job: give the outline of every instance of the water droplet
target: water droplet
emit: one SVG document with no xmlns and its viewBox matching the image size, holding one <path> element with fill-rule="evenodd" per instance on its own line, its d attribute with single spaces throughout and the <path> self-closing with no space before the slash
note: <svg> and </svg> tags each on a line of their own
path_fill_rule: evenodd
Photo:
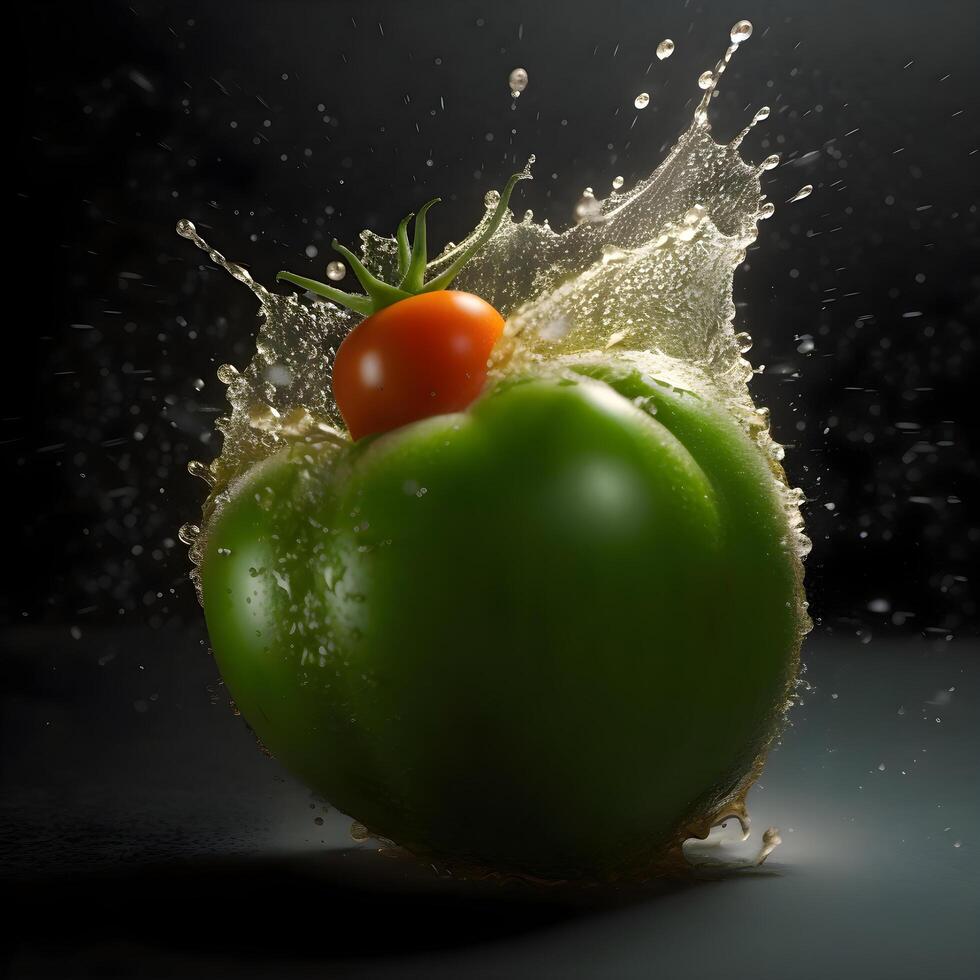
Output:
<svg viewBox="0 0 980 980">
<path fill-rule="evenodd" d="M 689 209 L 683 217 L 682 221 L 684 225 L 691 226 L 697 225 L 706 215 L 706 210 L 701 204 L 696 204 Z"/>
<path fill-rule="evenodd" d="M 499 192 L 495 190 L 490 190 L 485 194 L 484 201 L 485 206 L 488 210 L 494 208 L 499 204 L 500 198 Z"/>
<path fill-rule="evenodd" d="M 344 279 L 347 271 L 345 264 L 337 259 L 327 264 L 326 269 L 326 274 L 328 279 L 335 282 Z"/>
<path fill-rule="evenodd" d="M 715 75 L 711 70 L 707 70 L 701 74 L 698 79 L 698 84 L 701 89 L 704 90 L 710 89 L 715 80 Z"/>
<path fill-rule="evenodd" d="M 754 864 L 758 866 L 762 865 L 770 854 L 782 843 L 782 839 L 776 827 L 770 827 L 764 832 L 759 851 L 754 860 Z M 743 829 L 743 839 L 747 839 L 748 832 Z"/>
<path fill-rule="evenodd" d="M 800 188 L 786 203 L 792 203 L 807 198 L 813 192 L 813 185 L 807 184 Z"/>
<path fill-rule="evenodd" d="M 764 160 L 761 166 L 766 171 L 774 169 L 780 164 L 780 155 L 777 153 L 769 156 Z"/>
<path fill-rule="evenodd" d="M 358 841 L 362 841 L 366 840 L 370 837 L 370 833 L 364 825 L 357 821 L 351 823 L 350 831 L 350 835 L 353 840 Z"/>
<path fill-rule="evenodd" d="M 768 202 L 759 209 L 758 216 L 761 221 L 767 219 L 773 215 L 775 211 L 775 206 L 772 202 Z"/>
<path fill-rule="evenodd" d="M 639 109 L 643 109 L 647 107 L 650 101 L 650 95 L 646 92 L 642 92 L 636 96 L 633 103 L 635 108 Z"/>
<path fill-rule="evenodd" d="M 249 407 L 248 414 L 249 423 L 255 428 L 273 433 L 279 430 L 281 417 L 279 412 L 273 406 L 260 402 Z"/>
<path fill-rule="evenodd" d="M 210 255 L 213 261 L 224 268 L 230 274 L 239 281 L 249 284 L 252 280 L 250 273 L 241 266 L 235 263 L 226 260 L 218 253 L 211 252 Z"/>
<path fill-rule="evenodd" d="M 623 187 L 625 181 L 622 175 L 615 177 L 612 182 L 612 187 L 614 190 L 618 190 Z"/>
<path fill-rule="evenodd" d="M 658 45 L 656 51 L 656 55 L 659 60 L 664 60 L 668 58 L 673 54 L 675 47 L 674 42 L 669 38 L 661 41 Z"/>
<path fill-rule="evenodd" d="M 614 245 L 603 245 L 601 260 L 604 265 L 608 265 L 615 262 L 621 262 L 627 258 L 627 254 L 622 250 Z"/>
<path fill-rule="evenodd" d="M 181 542 L 189 546 L 193 545 L 196 541 L 201 531 L 200 527 L 194 524 L 189 523 L 185 523 L 178 529 L 178 537 Z"/>
<path fill-rule="evenodd" d="M 200 461 L 192 460 L 187 463 L 187 472 L 191 475 L 201 479 L 210 486 L 214 486 L 216 482 L 216 478 L 208 465 Z"/>
<path fill-rule="evenodd" d="M 588 187 L 582 197 L 576 205 L 574 214 L 576 222 L 597 222 L 603 219 L 600 202 L 593 195 Z"/>
<path fill-rule="evenodd" d="M 218 367 L 216 373 L 218 380 L 227 385 L 231 384 L 240 377 L 240 373 L 237 368 L 230 364 L 223 364 Z"/>
<path fill-rule="evenodd" d="M 762 106 L 755 114 L 753 118 L 753 123 L 757 123 L 766 119 L 770 116 L 771 110 L 769 106 Z"/>
<path fill-rule="evenodd" d="M 510 72 L 508 82 L 513 98 L 518 98 L 522 92 L 526 89 L 528 82 L 528 72 L 523 68 L 516 68 Z"/>
<path fill-rule="evenodd" d="M 753 30 L 753 26 L 749 20 L 741 20 L 732 26 L 730 36 L 732 43 L 737 45 L 747 40 L 752 34 Z"/>
<path fill-rule="evenodd" d="M 189 240 L 193 240 L 197 235 L 196 228 L 191 220 L 183 218 L 176 222 L 176 230 L 177 234 Z"/>
</svg>

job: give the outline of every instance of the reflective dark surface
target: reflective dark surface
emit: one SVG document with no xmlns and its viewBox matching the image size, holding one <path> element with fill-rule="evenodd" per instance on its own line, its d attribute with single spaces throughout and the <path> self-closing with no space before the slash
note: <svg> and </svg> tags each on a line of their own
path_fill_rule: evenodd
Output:
<svg viewBox="0 0 980 980">
<path fill-rule="evenodd" d="M 585 890 L 455 881 L 350 840 L 347 820 L 326 808 L 262 753 L 222 697 L 210 704 L 213 663 L 191 635 L 119 630 L 81 640 L 7 633 L 3 686 L 2 842 L 14 976 L 432 976 L 734 976 L 969 977 L 979 968 L 980 871 L 975 818 L 980 802 L 980 693 L 976 645 L 816 640 L 809 644 L 807 690 L 750 801 L 755 839 L 767 824 L 778 825 L 784 842 L 761 869 L 704 879 Z M 168 682 L 150 691 L 144 679 L 166 662 Z M 91 670 L 101 678 L 96 698 L 85 683 Z"/>
</svg>

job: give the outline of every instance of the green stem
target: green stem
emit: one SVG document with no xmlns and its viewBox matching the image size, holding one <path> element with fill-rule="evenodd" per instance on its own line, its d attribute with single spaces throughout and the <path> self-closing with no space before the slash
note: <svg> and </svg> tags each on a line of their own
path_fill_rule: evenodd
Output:
<svg viewBox="0 0 980 980">
<path fill-rule="evenodd" d="M 353 272 L 363 288 L 374 303 L 374 312 L 407 297 L 413 294 L 388 284 L 371 274 L 354 253 L 336 240 L 332 244 L 333 249 L 346 258 Z"/>
<path fill-rule="evenodd" d="M 286 281 L 330 300 L 365 316 L 369 316 L 374 308 L 370 297 L 351 294 L 327 285 L 321 282 L 280 270 L 275 279 Z"/>
<path fill-rule="evenodd" d="M 525 169 L 509 178 L 492 214 L 482 222 L 482 230 L 451 264 L 430 282 L 426 283 L 427 251 L 426 213 L 439 199 L 433 199 L 422 206 L 416 215 L 409 214 L 399 223 L 396 233 L 398 286 L 391 285 L 373 275 L 353 252 L 335 240 L 331 246 L 345 258 L 366 295 L 351 294 L 315 280 L 283 271 L 278 273 L 276 278 L 291 283 L 367 317 L 388 306 L 414 295 L 446 289 L 469 259 L 487 243 L 500 226 L 517 182 L 530 176 L 529 170 Z M 409 245 L 408 224 L 415 217 L 413 241 Z"/>
<path fill-rule="evenodd" d="M 414 213 L 410 213 L 400 222 L 396 233 L 396 239 L 398 250 L 398 260 L 397 275 L 400 281 L 403 281 L 408 271 L 410 263 L 410 248 L 407 229 L 408 224 L 414 216 Z"/>
<path fill-rule="evenodd" d="M 434 204 L 439 203 L 440 199 L 436 198 L 425 203 L 420 209 L 415 219 L 414 236 L 409 267 L 400 284 L 400 288 L 414 294 L 422 290 L 427 259 L 427 249 L 426 216 L 427 212 Z"/>
<path fill-rule="evenodd" d="M 423 286 L 420 292 L 429 292 L 447 288 L 469 259 L 481 248 L 485 245 L 500 226 L 514 188 L 519 180 L 530 176 L 525 170 L 512 175 L 505 186 L 494 212 L 483 231 L 442 273 Z"/>
</svg>

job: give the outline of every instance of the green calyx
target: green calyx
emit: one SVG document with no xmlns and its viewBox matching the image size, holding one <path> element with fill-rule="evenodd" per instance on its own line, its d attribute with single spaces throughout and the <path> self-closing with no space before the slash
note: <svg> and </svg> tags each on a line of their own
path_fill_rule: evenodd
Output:
<svg viewBox="0 0 980 980">
<path fill-rule="evenodd" d="M 427 263 L 426 212 L 441 199 L 436 198 L 424 204 L 416 214 L 409 214 L 400 223 L 396 232 L 398 263 L 397 267 L 398 285 L 389 284 L 372 274 L 355 254 L 334 239 L 332 246 L 348 263 L 366 295 L 352 294 L 315 280 L 284 271 L 278 272 L 276 279 L 289 282 L 367 317 L 409 296 L 447 289 L 466 263 L 492 236 L 501 224 L 513 190 L 519 180 L 529 178 L 531 173 L 526 169 L 509 178 L 492 214 L 484 223 L 483 229 L 442 272 L 427 282 L 425 276 Z M 414 239 L 409 242 L 408 225 L 414 217 Z"/>
</svg>

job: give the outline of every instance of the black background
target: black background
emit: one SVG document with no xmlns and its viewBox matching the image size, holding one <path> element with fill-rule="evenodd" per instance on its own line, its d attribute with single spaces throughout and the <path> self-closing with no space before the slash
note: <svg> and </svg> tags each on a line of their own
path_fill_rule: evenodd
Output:
<svg viewBox="0 0 980 980">
<path fill-rule="evenodd" d="M 778 150 L 785 161 L 763 184 L 778 206 L 807 181 L 816 189 L 807 201 L 779 207 L 737 278 L 738 323 L 754 336 L 755 397 L 771 409 L 776 437 L 788 447 L 787 470 L 808 495 L 807 522 L 816 547 L 807 567 L 812 611 L 823 626 L 872 634 L 890 629 L 976 634 L 976 596 L 968 568 L 980 541 L 976 495 L 978 257 L 975 12 L 969 3 L 661 3 L 563 4 L 560 17 L 549 4 L 290 2 L 37 4 L 16 14 L 23 65 L 12 229 L 18 258 L 12 297 L 24 310 L 7 328 L 7 342 L 25 350 L 9 361 L 2 438 L 17 548 L 17 579 L 5 598 L 11 620 L 77 626 L 135 616 L 156 628 L 194 621 L 198 615 L 176 529 L 196 515 L 201 493 L 185 463 L 216 454 L 213 420 L 225 405 L 215 366 L 247 363 L 255 324 L 253 299 L 172 232 L 177 217 L 189 216 L 214 244 L 268 283 L 282 266 L 322 278 L 331 236 L 354 242 L 361 227 L 390 230 L 403 212 L 437 192 L 448 201 L 432 215 L 434 241 L 460 237 L 479 215 L 482 194 L 534 151 L 537 175 L 518 202 L 563 228 L 584 185 L 604 189 L 618 173 L 630 184 L 651 171 L 690 118 L 697 74 L 718 59 L 735 12 L 756 22 L 755 34 L 735 59 L 713 107 L 717 134 L 727 138 L 764 102 L 774 113 L 746 142 L 750 159 Z M 519 63 L 529 69 L 531 84 L 512 111 L 506 76 Z M 664 35 L 679 42 L 671 60 L 656 62 L 652 49 Z M 647 111 L 631 107 L 641 89 L 654 93 Z"/>
<path fill-rule="evenodd" d="M 16 976 L 313 976 L 412 976 L 759 976 L 966 977 L 976 973 L 978 759 L 977 608 L 977 331 L 980 314 L 976 13 L 972 0 L 949 2 L 501 2 L 119 2 L 22 4 L 9 15 L 14 157 L 0 438 L 8 550 L 0 612 L 0 884 L 11 885 Z M 602 194 L 619 173 L 628 187 L 654 169 L 692 116 L 699 74 L 722 55 L 732 22 L 747 16 L 756 31 L 735 57 L 711 110 L 718 139 L 729 139 L 763 103 L 774 112 L 745 142 L 750 160 L 781 151 L 784 163 L 762 180 L 777 209 L 736 278 L 737 328 L 753 334 L 754 396 L 769 408 L 791 480 L 807 492 L 807 590 L 818 628 L 804 649 L 809 684 L 750 804 L 759 821 L 779 821 L 785 841 L 770 879 L 606 897 L 532 896 L 446 885 L 415 870 L 382 873 L 371 850 L 351 850 L 345 822 L 264 756 L 226 707 L 176 528 L 197 517 L 203 490 L 185 464 L 217 454 L 214 418 L 226 409 L 216 365 L 248 363 L 256 327 L 254 299 L 172 229 L 189 216 L 208 240 L 268 285 L 283 266 L 321 279 L 332 236 L 352 244 L 363 227 L 389 232 L 402 214 L 438 193 L 446 202 L 431 214 L 431 241 L 460 238 L 480 215 L 483 193 L 535 152 L 535 181 L 521 186 L 516 204 L 564 228 L 585 185 Z M 513 109 L 506 78 L 517 65 L 529 70 L 530 84 Z M 678 50 L 661 64 L 653 50 L 668 35 Z M 805 182 L 816 189 L 804 202 L 783 204 Z M 632 108 L 638 91 L 653 94 L 647 110 Z"/>
</svg>

